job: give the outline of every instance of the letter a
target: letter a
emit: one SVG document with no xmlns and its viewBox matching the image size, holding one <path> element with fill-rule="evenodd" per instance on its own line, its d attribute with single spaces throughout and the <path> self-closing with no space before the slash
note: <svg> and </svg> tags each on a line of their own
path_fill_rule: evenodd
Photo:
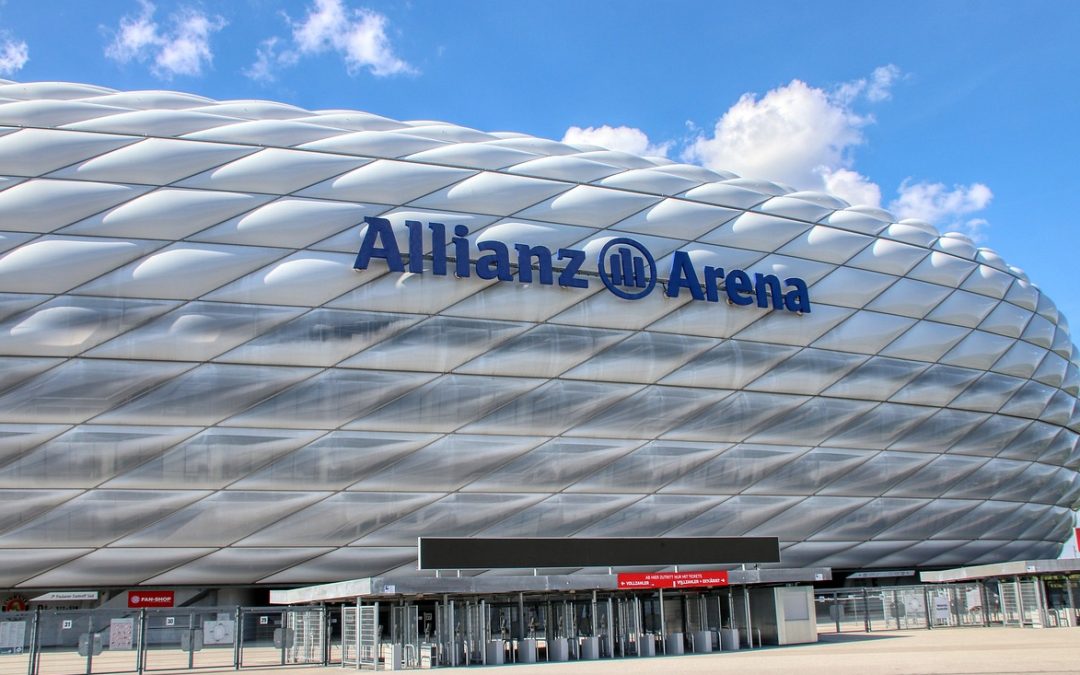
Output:
<svg viewBox="0 0 1080 675">
<path fill-rule="evenodd" d="M 380 258 L 384 259 L 390 271 L 403 272 L 404 266 L 391 223 L 386 218 L 370 217 L 364 217 L 367 227 L 363 241 L 352 268 L 360 270 L 367 269 L 371 258 Z"/>
</svg>

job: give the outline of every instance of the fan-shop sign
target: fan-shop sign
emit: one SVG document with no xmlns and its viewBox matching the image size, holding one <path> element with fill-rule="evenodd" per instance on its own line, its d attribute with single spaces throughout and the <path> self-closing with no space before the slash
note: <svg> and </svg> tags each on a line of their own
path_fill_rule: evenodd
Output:
<svg viewBox="0 0 1080 675">
<path fill-rule="evenodd" d="M 650 573 L 618 573 L 617 578 L 617 588 L 622 589 L 696 588 L 718 586 L 728 586 L 728 571 L 698 571 L 696 572 Z"/>
<path fill-rule="evenodd" d="M 587 259 L 586 250 L 563 248 L 553 251 L 545 246 L 516 243 L 509 245 L 497 240 L 471 241 L 467 226 L 456 225 L 450 238 L 444 224 L 405 220 L 406 245 L 402 251 L 391 222 L 385 218 L 366 217 L 363 238 L 353 269 L 366 270 L 373 259 L 383 260 L 390 271 L 445 276 L 451 273 L 460 278 L 475 276 L 479 279 L 588 289 L 591 279 L 581 270 Z M 796 277 L 781 279 L 775 275 L 755 273 L 706 265 L 698 267 L 688 251 L 674 251 L 663 293 L 669 297 L 678 297 L 685 291 L 693 300 L 717 303 L 722 300 L 737 307 L 751 305 L 802 314 L 812 311 L 806 281 Z M 642 243 L 627 237 L 616 237 L 606 241 L 596 256 L 597 273 L 604 287 L 619 298 L 637 300 L 648 296 L 657 286 L 660 278 L 655 257 Z M 426 261 L 423 253 L 430 243 L 430 260 Z"/>
<path fill-rule="evenodd" d="M 163 608 L 173 607 L 175 602 L 175 591 L 128 591 L 128 608 Z"/>
</svg>

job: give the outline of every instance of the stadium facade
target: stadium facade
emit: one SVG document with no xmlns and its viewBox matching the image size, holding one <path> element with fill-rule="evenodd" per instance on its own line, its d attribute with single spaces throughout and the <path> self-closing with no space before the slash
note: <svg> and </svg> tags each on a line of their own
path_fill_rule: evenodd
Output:
<svg viewBox="0 0 1080 675">
<path fill-rule="evenodd" d="M 312 111 L 265 101 L 217 101 L 175 92 L 120 92 L 79 83 L 0 84 L 0 588 L 291 585 L 415 571 L 417 536 L 778 536 L 785 567 L 883 568 L 944 566 L 1055 556 L 1069 535 L 1080 493 L 1080 373 L 1065 319 L 1022 271 L 966 238 L 820 193 L 630 154 L 430 121 L 403 122 L 351 110 Z"/>
</svg>

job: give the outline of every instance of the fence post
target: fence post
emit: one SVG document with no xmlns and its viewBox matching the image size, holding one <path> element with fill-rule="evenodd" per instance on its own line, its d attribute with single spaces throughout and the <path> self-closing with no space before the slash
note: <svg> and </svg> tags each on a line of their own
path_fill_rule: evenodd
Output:
<svg viewBox="0 0 1080 675">
<path fill-rule="evenodd" d="M 38 655 L 38 650 L 37 646 L 39 634 L 39 627 L 41 612 L 40 605 L 35 608 L 31 626 L 30 642 L 29 647 L 28 675 L 36 675 Z"/>
<path fill-rule="evenodd" d="M 869 596 L 867 588 L 862 588 L 863 595 L 864 607 L 864 632 L 871 632 L 871 626 L 869 602 Z"/>
<path fill-rule="evenodd" d="M 233 635 L 234 639 L 233 662 L 234 670 L 240 670 L 240 664 L 241 634 L 243 614 L 241 606 L 237 605 L 235 612 L 234 634 Z"/>
<path fill-rule="evenodd" d="M 145 658 L 147 645 L 146 634 L 147 623 L 146 610 L 144 607 L 139 613 L 138 626 L 139 624 L 137 645 L 136 652 L 136 670 L 139 674 L 143 673 L 145 666 Z"/>
<path fill-rule="evenodd" d="M 933 626 L 933 618 L 931 605 L 929 597 L 929 591 L 927 586 L 923 586 L 922 590 L 923 590 L 925 612 L 926 618 L 926 626 L 929 631 Z"/>
</svg>

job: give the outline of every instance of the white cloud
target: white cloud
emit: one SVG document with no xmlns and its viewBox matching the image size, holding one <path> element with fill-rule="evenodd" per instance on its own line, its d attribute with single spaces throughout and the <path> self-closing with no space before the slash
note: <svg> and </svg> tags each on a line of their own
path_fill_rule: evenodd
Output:
<svg viewBox="0 0 1080 675">
<path fill-rule="evenodd" d="M 864 142 L 862 129 L 873 121 L 872 117 L 856 113 L 850 105 L 866 87 L 865 83 L 847 83 L 831 94 L 797 79 L 788 84 L 772 90 L 759 98 L 753 93 L 744 94 L 716 123 L 711 135 L 699 134 L 684 151 L 684 158 L 712 168 L 731 170 L 748 177 L 776 180 L 804 189 L 824 189 L 823 176 L 852 167 L 852 149 Z"/>
<path fill-rule="evenodd" d="M 573 145 L 595 145 L 614 150 L 640 155 L 666 156 L 671 144 L 667 143 L 656 145 L 651 144 L 647 135 L 639 129 L 625 126 L 612 127 L 607 125 L 596 127 L 588 127 L 584 128 L 572 126 L 565 132 L 562 142 Z"/>
<path fill-rule="evenodd" d="M 29 60 L 29 50 L 26 42 L 15 38 L 5 31 L 0 31 L 0 75 L 11 75 L 21 69 Z"/>
<path fill-rule="evenodd" d="M 932 222 L 943 230 L 953 230 L 963 232 L 977 242 L 985 240 L 983 232 L 989 224 L 985 219 L 969 217 L 973 214 L 986 208 L 994 196 L 989 187 L 981 183 L 973 183 L 969 185 L 955 185 L 950 189 L 941 183 L 913 182 L 910 178 L 903 181 L 898 190 L 898 197 L 889 203 L 889 209 L 899 218 L 918 218 Z"/>
<path fill-rule="evenodd" d="M 210 45 L 210 37 L 227 24 L 221 16 L 213 16 L 191 8 L 181 8 L 170 16 L 170 26 L 166 29 L 154 19 L 156 7 L 148 0 L 140 0 L 140 14 L 123 16 L 112 43 L 106 48 L 106 56 L 121 63 L 152 61 L 151 69 L 154 74 L 165 79 L 170 79 L 176 75 L 200 75 L 205 67 L 212 63 L 213 55 Z"/>
<path fill-rule="evenodd" d="M 833 169 L 823 168 L 820 173 L 826 191 L 840 197 L 854 205 L 879 206 L 881 202 L 881 191 L 879 186 L 858 172 L 843 168 Z"/>
<path fill-rule="evenodd" d="M 292 27 L 291 46 L 278 51 L 279 38 L 271 38 L 262 42 L 256 52 L 256 61 L 244 72 L 249 78 L 265 82 L 275 80 L 277 67 L 294 65 L 301 56 L 337 53 L 344 61 L 347 71 L 351 76 L 364 69 L 378 77 L 416 73 L 415 69 L 395 54 L 387 33 L 388 19 L 383 15 L 365 8 L 348 9 L 341 0 L 315 0 L 302 21 L 289 21 Z"/>
</svg>

